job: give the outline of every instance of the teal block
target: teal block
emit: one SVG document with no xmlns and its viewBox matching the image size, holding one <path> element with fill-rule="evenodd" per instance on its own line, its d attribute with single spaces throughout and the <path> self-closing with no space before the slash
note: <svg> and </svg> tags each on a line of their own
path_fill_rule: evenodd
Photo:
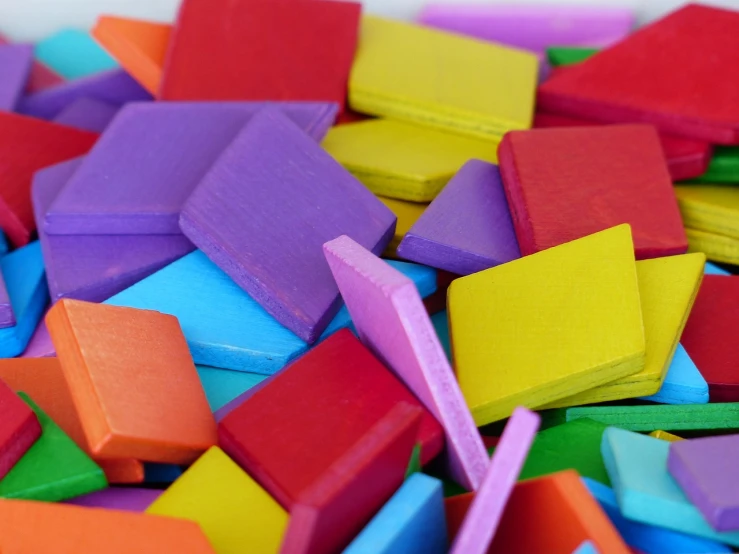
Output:
<svg viewBox="0 0 739 554">
<path fill-rule="evenodd" d="M 601 448 L 605 465 L 610 477 L 622 515 L 627 519 L 684 533 L 739 547 L 739 531 L 727 532 L 717 532 L 709 525 L 700 512 L 688 499 L 669 473 L 667 467 L 667 460 L 670 446 L 669 442 L 610 426 L 604 433 Z"/>
<path fill-rule="evenodd" d="M 266 375 L 243 372 L 198 365 L 196 367 L 204 390 L 212 412 L 215 412 L 229 402 L 254 386 L 266 379 Z"/>
<path fill-rule="evenodd" d="M 666 404 L 704 404 L 709 402 L 709 389 L 706 381 L 682 345 L 679 343 L 661 388 L 656 394 L 641 399 Z"/>
<path fill-rule="evenodd" d="M 588 541 L 584 541 L 572 554 L 599 554 L 599 551 L 595 547 L 592 542 Z"/>
<path fill-rule="evenodd" d="M 447 311 L 445 310 L 431 316 L 431 320 L 440 342 L 448 359 L 452 361 L 451 347 L 448 323 Z"/>
<path fill-rule="evenodd" d="M 206 366 L 268 375 L 273 374 L 308 349 L 308 345 L 289 330 L 281 325 L 199 250 L 178 260 L 129 288 L 107 300 L 106 304 L 154 310 L 176 316 L 179 320 L 195 363 Z M 436 291 L 436 271 L 428 267 L 404 262 L 390 261 L 391 265 L 413 280 L 423 298 Z M 320 341 L 342 328 L 351 327 L 351 321 L 348 311 L 344 305 L 321 336 Z"/>
<path fill-rule="evenodd" d="M 74 29 L 67 29 L 59 32 L 37 43 L 35 50 L 36 59 L 47 66 L 65 79 L 76 79 L 117 68 L 119 64 L 86 32 Z"/>
<path fill-rule="evenodd" d="M 704 274 L 709 275 L 731 275 L 729 272 L 718 266 L 710 262 L 705 262 Z"/>
</svg>

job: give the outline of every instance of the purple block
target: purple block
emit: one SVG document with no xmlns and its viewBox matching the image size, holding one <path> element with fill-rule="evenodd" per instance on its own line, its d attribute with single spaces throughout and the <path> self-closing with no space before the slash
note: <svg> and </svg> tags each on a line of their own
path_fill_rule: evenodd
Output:
<svg viewBox="0 0 739 554">
<path fill-rule="evenodd" d="M 47 233 L 56 235 L 99 234 L 180 234 L 179 213 L 185 201 L 219 156 L 252 117 L 266 105 L 261 102 L 147 103 L 130 104 L 124 107 L 88 155 L 80 168 L 61 191 L 47 213 L 44 227 Z M 313 102 L 309 103 L 279 103 L 275 105 L 316 140 L 320 140 L 333 122 L 337 109 L 336 104 Z"/>
<path fill-rule="evenodd" d="M 469 160 L 428 207 L 402 240 L 397 250 L 399 257 L 460 275 L 469 275 L 521 257 L 498 167 L 492 164 L 477 160 Z"/>
<path fill-rule="evenodd" d="M 739 531 L 739 466 L 736 461 L 739 457 L 739 435 L 735 434 L 679 441 L 670 444 L 667 467 L 669 471 L 691 501 L 701 512 L 710 525 L 717 531 Z"/>
<path fill-rule="evenodd" d="M 278 110 L 269 107 L 256 115 L 225 151 L 187 201 L 180 218 L 181 229 L 201 250 L 279 322 L 309 344 L 316 341 L 341 306 L 338 290 L 322 252 L 323 243 L 345 234 L 377 253 L 382 252 L 394 233 L 396 218 L 372 193 Z"/>
<path fill-rule="evenodd" d="M 25 97 L 19 102 L 19 113 L 47 120 L 53 120 L 61 111 L 80 98 L 92 98 L 118 106 L 130 102 L 151 101 L 153 97 L 123 70 L 114 70 L 79 79 L 65 82 Z"/>
<path fill-rule="evenodd" d="M 115 116 L 120 107 L 113 104 L 92 98 L 79 98 L 66 107 L 54 118 L 54 122 L 63 125 L 97 133 L 102 133 Z"/>
<path fill-rule="evenodd" d="M 33 49 L 32 45 L 15 44 L 0 46 L 0 111 L 14 111 L 28 80 L 33 59 Z"/>
<path fill-rule="evenodd" d="M 6 288 L 5 282 L 1 273 L 0 274 L 0 329 L 14 326 L 16 322 L 9 295 Z"/>
<path fill-rule="evenodd" d="M 151 489 L 138 488 L 111 487 L 106 489 L 88 494 L 64 501 L 65 504 L 69 504 L 88 507 L 94 507 L 135 512 L 143 512 L 160 496 L 163 491 Z"/>
<path fill-rule="evenodd" d="M 53 357 L 57 355 L 44 320 L 45 318 L 45 313 L 40 321 L 25 350 L 20 357 L 25 358 Z"/>
<path fill-rule="evenodd" d="M 64 298 L 101 302 L 136 283 L 140 280 L 194 250 L 194 246 L 183 235 L 145 236 L 48 236 L 40 225 L 46 211 L 59 191 L 82 162 L 82 157 L 49 167 L 36 173 L 32 186 L 32 199 L 52 302 Z"/>
</svg>

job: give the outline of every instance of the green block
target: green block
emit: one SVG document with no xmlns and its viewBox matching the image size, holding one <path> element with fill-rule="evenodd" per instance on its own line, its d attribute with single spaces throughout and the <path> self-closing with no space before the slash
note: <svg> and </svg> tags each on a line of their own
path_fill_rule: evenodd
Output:
<svg viewBox="0 0 739 554">
<path fill-rule="evenodd" d="M 691 181 L 697 183 L 719 184 L 726 183 L 739 183 L 739 147 L 731 146 L 715 146 L 713 154 L 707 170 L 702 176 Z"/>
<path fill-rule="evenodd" d="M 61 428 L 23 393 L 18 393 L 36 414 L 43 430 L 40 437 L 20 460 L 0 482 L 0 497 L 57 502 L 106 488 L 107 483 L 103 470 L 64 433 Z"/>
<path fill-rule="evenodd" d="M 407 479 L 416 473 L 421 473 L 421 445 L 417 443 L 414 447 L 406 470 L 405 479 Z"/>
<path fill-rule="evenodd" d="M 571 65 L 584 61 L 598 52 L 598 49 L 581 47 L 551 47 L 547 49 L 547 55 L 549 63 L 555 67 Z"/>
</svg>

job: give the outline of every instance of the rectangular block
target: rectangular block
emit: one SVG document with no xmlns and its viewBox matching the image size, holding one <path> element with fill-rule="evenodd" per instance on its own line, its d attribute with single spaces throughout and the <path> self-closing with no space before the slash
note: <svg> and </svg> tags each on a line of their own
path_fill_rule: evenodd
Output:
<svg viewBox="0 0 739 554">
<path fill-rule="evenodd" d="M 14 110 L 23 92 L 30 73 L 33 56 L 33 47 L 29 45 L 19 45 L 0 45 L 0 82 L 2 82 L 2 86 L 0 86 L 0 109 L 10 112 Z"/>
<path fill-rule="evenodd" d="M 0 379 L 0 480 L 5 477 L 8 473 L 41 435 L 41 426 L 36 415 L 29 407 L 4 381 Z"/>
</svg>

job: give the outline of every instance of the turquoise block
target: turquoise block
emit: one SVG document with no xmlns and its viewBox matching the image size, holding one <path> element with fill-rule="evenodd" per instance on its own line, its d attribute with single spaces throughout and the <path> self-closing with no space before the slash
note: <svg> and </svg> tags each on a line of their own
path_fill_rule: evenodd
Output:
<svg viewBox="0 0 739 554">
<path fill-rule="evenodd" d="M 37 43 L 35 50 L 36 59 L 47 66 L 65 79 L 75 79 L 117 68 L 119 64 L 86 32 L 74 29 L 67 29 L 59 32 Z"/>
<path fill-rule="evenodd" d="M 451 361 L 452 357 L 450 340 L 448 322 L 447 311 L 445 310 L 431 316 L 431 320 L 440 342 L 448 359 Z"/>
<path fill-rule="evenodd" d="M 16 326 L 0 329 L 0 358 L 8 358 L 17 356 L 24 351 L 43 314 L 45 308 L 49 300 L 49 294 L 39 241 L 30 244 L 2 257 L 0 261 L 0 266 L 16 320 Z"/>
<path fill-rule="evenodd" d="M 308 345 L 279 323 L 200 251 L 195 251 L 109 299 L 106 304 L 154 310 L 176 316 L 179 320 L 196 364 L 261 374 L 273 374 L 308 349 Z M 423 298 L 436 291 L 436 271 L 428 267 L 404 262 L 388 262 L 414 281 Z M 338 330 L 350 326 L 351 320 L 348 311 L 344 305 L 321 337 L 321 341 Z"/>
<path fill-rule="evenodd" d="M 668 472 L 667 461 L 670 443 L 659 439 L 610 426 L 604 433 L 601 448 L 605 466 L 611 480 L 621 513 L 625 518 L 645 524 L 664 528 L 739 547 L 739 531 L 727 532 L 717 532 L 709 525 L 700 512 L 688 499 Z"/>
<path fill-rule="evenodd" d="M 417 473 L 411 476 L 390 499 L 343 552 L 347 554 L 389 554 L 393 553 L 414 554 L 444 554 L 448 549 L 442 485 L 441 481 L 423 474 Z"/>
<path fill-rule="evenodd" d="M 572 554 L 599 554 L 598 550 L 595 547 L 590 541 L 584 541 Z"/>
<path fill-rule="evenodd" d="M 731 273 L 715 265 L 710 262 L 705 262 L 704 274 L 708 275 L 712 274 L 715 275 L 729 275 Z"/>
<path fill-rule="evenodd" d="M 250 373 L 244 372 L 198 365 L 196 367 L 204 390 L 211 409 L 213 413 L 232 400 L 267 378 L 266 375 Z"/>
<path fill-rule="evenodd" d="M 661 388 L 656 394 L 641 399 L 666 404 L 704 404 L 709 402 L 709 389 L 706 381 L 682 345 L 679 343 Z"/>
</svg>

